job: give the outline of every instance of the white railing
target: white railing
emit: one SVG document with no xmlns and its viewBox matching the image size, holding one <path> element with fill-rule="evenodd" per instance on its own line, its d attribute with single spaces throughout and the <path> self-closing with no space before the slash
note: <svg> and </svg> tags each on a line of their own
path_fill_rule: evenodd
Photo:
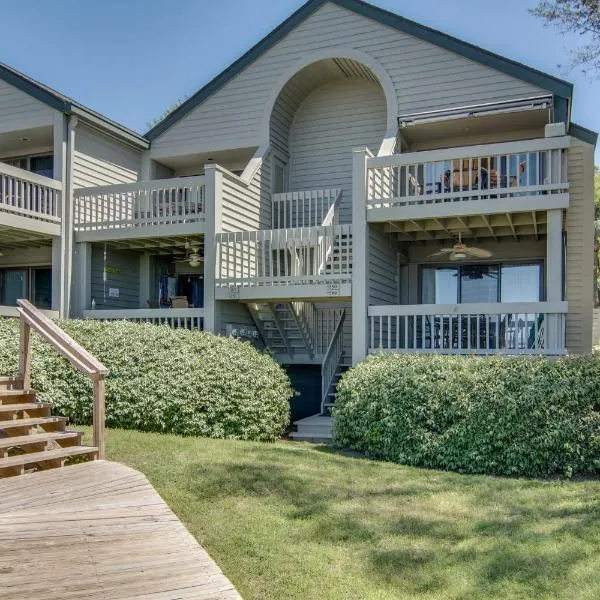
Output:
<svg viewBox="0 0 600 600">
<path fill-rule="evenodd" d="M 372 306 L 368 308 L 370 335 L 369 351 L 400 352 L 423 352 L 457 354 L 547 354 L 556 355 L 565 353 L 565 320 L 568 306 L 566 302 L 539 302 L 535 303 L 496 303 L 436 305 L 404 305 Z"/>
<path fill-rule="evenodd" d="M 0 162 L 0 212 L 5 212 L 34 219 L 55 223 L 61 223 L 61 211 L 62 185 L 60 181 L 41 176 L 31 172 L 4 164 Z"/>
<path fill-rule="evenodd" d="M 201 176 L 138 182 L 98 187 L 77 189 L 74 193 L 74 227 L 76 231 L 88 231 L 111 230 L 128 228 L 151 227 L 187 223 L 203 223 L 205 219 L 205 178 Z"/>
<path fill-rule="evenodd" d="M 285 229 L 303 227 L 311 227 L 325 225 L 333 225 L 333 216 L 329 215 L 331 207 L 339 204 L 339 198 L 341 194 L 341 189 L 327 189 L 323 190 L 311 190 L 272 194 L 272 223 L 273 229 Z M 326 223 L 327 216 L 331 222 Z"/>
<path fill-rule="evenodd" d="M 314 355 L 317 344 L 317 335 L 318 311 L 313 302 L 294 301 L 290 303 L 297 320 L 298 326 L 302 334 L 309 349 L 309 354 Z"/>
<path fill-rule="evenodd" d="M 263 286 L 309 284 L 351 281 L 351 225 L 337 225 L 339 226 L 267 230 L 221 233 L 216 235 L 217 253 L 217 266 L 216 287 L 243 286 Z"/>
<path fill-rule="evenodd" d="M 85 319 L 109 320 L 125 320 L 137 322 L 144 322 L 157 325 L 164 324 L 174 328 L 182 328 L 194 330 L 203 330 L 204 309 L 190 308 L 182 309 L 119 309 L 103 310 L 99 309 L 82 311 Z"/>
<path fill-rule="evenodd" d="M 344 349 L 343 328 L 346 311 L 342 310 L 339 316 L 332 338 L 325 354 L 324 360 L 322 364 L 321 373 L 321 387 L 322 395 L 321 412 L 324 413 L 329 391 L 331 387 Z"/>
<path fill-rule="evenodd" d="M 557 137 L 532 140 L 399 154 L 388 156 L 367 158 L 367 208 L 404 207 L 449 202 L 507 199 L 545 194 L 558 194 L 568 192 L 566 162 L 569 137 Z"/>
<path fill-rule="evenodd" d="M 337 309 L 318 307 L 316 315 L 316 346 L 315 353 L 319 355 L 325 355 L 337 328 L 339 320 L 344 309 L 336 308 Z"/>
</svg>

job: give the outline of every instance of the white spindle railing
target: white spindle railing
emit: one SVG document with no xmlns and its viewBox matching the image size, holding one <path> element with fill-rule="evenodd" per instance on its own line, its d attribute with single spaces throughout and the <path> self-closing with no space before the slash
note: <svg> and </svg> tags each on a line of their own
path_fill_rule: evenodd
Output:
<svg viewBox="0 0 600 600">
<path fill-rule="evenodd" d="M 539 302 L 535 303 L 493 303 L 446 305 L 405 305 L 371 306 L 368 311 L 370 335 L 369 352 L 381 351 L 388 352 L 422 352 L 458 354 L 545 354 L 556 355 L 565 353 L 565 321 L 567 310 L 567 302 Z"/>
<path fill-rule="evenodd" d="M 144 322 L 157 325 L 164 324 L 174 328 L 182 328 L 196 330 L 203 330 L 204 309 L 189 308 L 185 309 L 133 309 L 87 310 L 82 312 L 85 319 L 109 320 L 125 320 L 137 322 Z"/>
<path fill-rule="evenodd" d="M 61 211 L 62 185 L 60 181 L 41 176 L 31 172 L 4 164 L 0 162 L 0 212 L 5 212 L 38 220 L 54 223 L 61 223 Z"/>
<path fill-rule="evenodd" d="M 217 253 L 217 270 L 216 287 L 243 286 L 262 286 L 308 284 L 351 281 L 351 225 L 339 225 L 330 227 L 317 227 L 220 233 L 216 235 Z"/>
<path fill-rule="evenodd" d="M 187 223 L 203 223 L 205 218 L 205 177 L 183 177 L 182 178 L 158 180 L 80 189 L 74 191 L 74 227 L 76 231 L 94 231 L 157 226 Z"/>
<path fill-rule="evenodd" d="M 323 190 L 312 190 L 272 194 L 272 223 L 274 229 L 283 229 L 337 224 L 329 214 L 332 206 L 339 205 L 339 199 L 341 195 L 341 189 L 327 189 Z M 326 223 L 327 216 L 331 222 Z"/>
<path fill-rule="evenodd" d="M 446 202 L 509 199 L 534 195 L 567 193 L 568 189 L 566 162 L 569 137 L 558 137 L 524 141 L 398 154 L 390 156 L 367 158 L 367 205 L 369 209 L 423 205 Z"/>
<path fill-rule="evenodd" d="M 342 309 L 339 315 L 332 338 L 326 351 L 321 370 L 321 387 L 322 395 L 321 412 L 325 413 L 325 404 L 327 401 L 329 390 L 332 384 L 344 350 L 343 329 L 345 315 L 345 311 Z"/>
<path fill-rule="evenodd" d="M 316 349 L 318 334 L 317 330 L 318 320 L 318 310 L 312 302 L 295 301 L 290 303 L 297 319 L 299 327 L 302 329 L 302 333 L 308 343 L 308 344 L 313 355 Z"/>
</svg>

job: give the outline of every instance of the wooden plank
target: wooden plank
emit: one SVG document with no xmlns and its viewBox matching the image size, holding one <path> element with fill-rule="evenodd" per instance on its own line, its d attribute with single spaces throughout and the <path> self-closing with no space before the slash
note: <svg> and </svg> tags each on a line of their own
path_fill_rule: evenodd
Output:
<svg viewBox="0 0 600 600">
<path fill-rule="evenodd" d="M 240 596 L 207 553 L 189 533 L 141 473 L 122 465 L 102 460 L 0 481 L 0 587 L 3 599 L 37 598 L 69 600 L 91 599 L 180 598 L 239 600 Z"/>
</svg>

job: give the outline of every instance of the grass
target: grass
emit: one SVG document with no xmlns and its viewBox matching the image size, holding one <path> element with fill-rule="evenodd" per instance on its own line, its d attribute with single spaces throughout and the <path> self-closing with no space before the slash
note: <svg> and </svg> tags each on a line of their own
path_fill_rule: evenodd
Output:
<svg viewBox="0 0 600 600">
<path fill-rule="evenodd" d="M 535 481 L 464 475 L 405 467 L 335 454 L 324 447 L 293 443 L 266 444 L 203 439 L 111 430 L 107 437 L 108 458 L 128 464 L 143 472 L 196 538 L 203 544 L 245 599 L 469 599 L 597 599 L 600 580 L 600 482 Z"/>
</svg>

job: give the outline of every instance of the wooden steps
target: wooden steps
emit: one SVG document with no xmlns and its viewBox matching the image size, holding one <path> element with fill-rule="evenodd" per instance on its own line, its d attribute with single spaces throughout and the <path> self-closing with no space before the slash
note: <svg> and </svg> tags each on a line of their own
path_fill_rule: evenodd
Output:
<svg viewBox="0 0 600 600">
<path fill-rule="evenodd" d="M 64 466 L 66 461 L 75 457 L 91 460 L 97 459 L 98 448 L 81 445 L 81 436 L 79 432 L 64 430 L 69 418 L 58 416 L 50 416 L 51 404 L 36 401 L 36 393 L 30 390 L 14 387 L 23 382 L 17 378 L 0 378 L 0 479 L 15 475 L 21 475 L 28 471 L 42 470 Z"/>
</svg>

